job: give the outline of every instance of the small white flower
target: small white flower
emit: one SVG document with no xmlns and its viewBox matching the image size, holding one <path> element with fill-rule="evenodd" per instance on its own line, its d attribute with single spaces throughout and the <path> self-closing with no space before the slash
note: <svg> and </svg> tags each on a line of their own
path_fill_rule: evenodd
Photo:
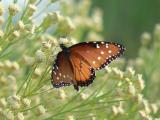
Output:
<svg viewBox="0 0 160 120">
<path fill-rule="evenodd" d="M 65 120 L 75 120 L 73 115 L 68 115 L 70 116 L 67 116 Z"/>
<path fill-rule="evenodd" d="M 4 115 L 7 119 L 8 120 L 14 120 L 14 115 L 12 111 L 4 111 Z"/>
<path fill-rule="evenodd" d="M 137 80 L 138 84 L 138 85 L 141 91 L 142 90 L 143 90 L 145 86 L 144 81 L 142 78 L 142 75 L 140 74 L 137 75 L 138 81 Z"/>
<path fill-rule="evenodd" d="M 146 113 L 146 114 L 150 114 L 151 112 L 151 111 L 148 101 L 145 99 L 143 99 L 142 104 L 143 102 L 144 109 Z"/>
<path fill-rule="evenodd" d="M 0 3 L 0 16 L 3 15 L 4 9 L 2 3 Z"/>
<path fill-rule="evenodd" d="M 147 45 L 151 40 L 151 36 L 150 33 L 146 32 L 144 32 L 141 37 L 141 41 L 143 45 Z"/>
<path fill-rule="evenodd" d="M 136 98 L 139 104 L 143 102 L 143 94 L 137 94 Z"/>
<path fill-rule="evenodd" d="M 46 109 L 41 105 L 39 107 L 38 105 L 37 112 L 39 115 L 44 115 L 46 113 Z"/>
<path fill-rule="evenodd" d="M 24 120 L 24 115 L 22 113 L 18 113 L 16 117 L 16 120 Z"/>
<path fill-rule="evenodd" d="M 9 13 L 13 16 L 20 11 L 20 9 L 18 5 L 16 4 L 13 4 L 9 5 L 9 6 L 8 10 L 9 8 Z"/>
<path fill-rule="evenodd" d="M 43 52 L 40 50 L 38 50 L 35 54 L 36 61 L 39 62 L 43 62 L 45 59 L 46 58 L 44 52 Z"/>
<path fill-rule="evenodd" d="M 12 66 L 12 62 L 10 60 L 6 60 L 4 63 L 7 68 L 11 68 Z"/>
<path fill-rule="evenodd" d="M 1 98 L 0 101 L 0 107 L 6 107 L 7 103 L 5 99 L 6 98 Z"/>
<path fill-rule="evenodd" d="M 132 67 L 128 67 L 127 69 L 128 73 L 132 76 L 136 73 L 135 72 Z"/>
<path fill-rule="evenodd" d="M 89 95 L 85 93 L 81 93 L 80 96 L 82 100 L 84 100 L 88 98 L 89 96 Z"/>
<path fill-rule="evenodd" d="M 26 98 L 25 97 L 22 101 L 22 104 L 26 107 L 30 107 L 31 102 L 32 101 Z"/>
<path fill-rule="evenodd" d="M 37 8 L 34 4 L 29 4 L 29 9 L 34 12 L 38 9 Z"/>
<path fill-rule="evenodd" d="M 68 44 L 69 42 L 68 38 L 62 37 L 59 39 L 59 43 L 62 44 Z"/>
<path fill-rule="evenodd" d="M 45 41 L 43 42 L 42 43 L 43 47 L 49 49 L 51 48 L 51 43 L 48 41 L 49 42 Z"/>
<path fill-rule="evenodd" d="M 1 39 L 4 35 L 4 33 L 1 29 L 0 31 L 0 37 Z"/>
<path fill-rule="evenodd" d="M 2 25 L 5 21 L 3 17 L 0 17 L 0 25 Z"/>
<path fill-rule="evenodd" d="M 132 96 L 135 96 L 136 92 L 136 90 L 134 86 L 131 82 L 129 82 L 128 91 Z"/>
<path fill-rule="evenodd" d="M 20 35 L 19 31 L 14 31 L 13 34 L 15 37 L 20 37 Z"/>
<path fill-rule="evenodd" d="M 24 30 L 25 26 L 23 22 L 24 21 L 19 20 L 21 21 L 18 21 L 18 26 L 20 30 Z"/>
<path fill-rule="evenodd" d="M 118 113 L 118 108 L 116 106 L 112 106 L 112 111 L 114 115 L 117 115 Z"/>
<path fill-rule="evenodd" d="M 156 104 L 151 104 L 150 107 L 151 105 L 151 109 L 155 115 L 157 113 L 159 108 L 158 107 Z"/>
<path fill-rule="evenodd" d="M 155 32 L 155 35 L 159 36 L 160 34 L 160 24 L 157 24 L 155 27 L 154 34 Z"/>
<path fill-rule="evenodd" d="M 12 68 L 15 70 L 19 70 L 20 69 L 19 65 L 15 60 L 12 64 Z"/>
<path fill-rule="evenodd" d="M 60 89 L 59 92 L 60 97 L 63 101 L 66 97 L 66 94 L 64 90 L 62 89 Z"/>
</svg>

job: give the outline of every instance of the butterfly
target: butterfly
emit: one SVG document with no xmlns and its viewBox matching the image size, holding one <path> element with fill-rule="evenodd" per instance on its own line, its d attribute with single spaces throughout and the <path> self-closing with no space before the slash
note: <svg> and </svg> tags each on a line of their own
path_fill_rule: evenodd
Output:
<svg viewBox="0 0 160 120">
<path fill-rule="evenodd" d="M 103 68 L 124 53 L 125 49 L 124 46 L 121 45 L 116 43 L 108 42 L 81 42 L 83 43 L 79 43 L 67 48 L 62 44 L 60 44 L 62 51 L 58 53 L 57 57 L 53 66 L 51 76 L 51 82 L 53 86 L 53 87 L 58 88 L 60 87 L 73 85 L 75 89 L 75 90 L 79 91 L 79 87 L 87 86 L 92 83 L 96 76 L 95 75 L 95 70 L 99 70 Z"/>
</svg>

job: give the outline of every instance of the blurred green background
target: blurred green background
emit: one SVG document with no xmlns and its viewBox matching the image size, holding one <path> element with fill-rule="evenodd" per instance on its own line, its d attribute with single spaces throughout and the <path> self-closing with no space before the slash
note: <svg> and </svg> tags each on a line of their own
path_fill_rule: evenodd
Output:
<svg viewBox="0 0 160 120">
<path fill-rule="evenodd" d="M 93 0 L 93 8 L 95 7 L 99 7 L 103 10 L 104 20 L 104 29 L 103 33 L 104 39 L 105 37 L 107 41 L 117 41 L 124 44 L 126 46 L 127 50 L 126 54 L 128 57 L 132 57 L 132 58 L 137 56 L 138 49 L 140 46 L 140 37 L 143 32 L 152 32 L 155 25 L 155 24 L 159 23 L 160 19 L 160 12 L 159 14 L 160 8 L 160 0 Z"/>
</svg>

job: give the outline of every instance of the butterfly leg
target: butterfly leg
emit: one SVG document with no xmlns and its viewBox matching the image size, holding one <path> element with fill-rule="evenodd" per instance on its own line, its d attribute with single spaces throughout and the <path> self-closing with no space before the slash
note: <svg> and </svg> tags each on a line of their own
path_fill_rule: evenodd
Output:
<svg viewBox="0 0 160 120">
<path fill-rule="evenodd" d="M 78 91 L 79 91 L 79 89 L 78 85 L 74 85 L 74 89 Z"/>
<path fill-rule="evenodd" d="M 74 80 L 72 80 L 73 85 L 75 90 L 79 91 L 79 88 L 76 81 Z"/>
</svg>

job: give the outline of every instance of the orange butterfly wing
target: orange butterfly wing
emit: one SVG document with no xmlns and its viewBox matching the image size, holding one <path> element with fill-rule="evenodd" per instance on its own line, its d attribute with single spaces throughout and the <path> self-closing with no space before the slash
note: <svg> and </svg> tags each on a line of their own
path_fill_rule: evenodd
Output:
<svg viewBox="0 0 160 120">
<path fill-rule="evenodd" d="M 63 86 L 67 86 L 71 85 L 73 78 L 73 74 L 70 63 L 69 62 L 69 61 L 65 56 L 63 52 L 60 52 L 57 56 L 56 62 L 55 63 L 53 67 L 51 76 L 52 78 L 51 82 L 54 87 L 58 88 Z"/>
<path fill-rule="evenodd" d="M 70 55 L 70 60 L 72 65 L 74 77 L 74 79 L 77 83 L 78 86 L 87 86 L 92 83 L 94 78 L 95 78 L 95 73 L 94 69 L 98 69 L 97 70 L 101 69 L 107 65 L 112 61 L 118 57 L 123 53 L 125 49 L 122 45 L 113 43 L 105 42 L 91 42 L 87 43 L 80 43 L 70 47 L 71 57 Z"/>
<path fill-rule="evenodd" d="M 85 62 L 89 64 L 89 66 L 90 66 L 95 69 L 100 69 L 104 67 L 110 63 L 112 61 L 118 57 L 123 53 L 125 49 L 122 45 L 108 42 L 90 42 L 88 43 L 80 43 L 75 45 L 70 48 L 71 49 L 71 53 L 73 54 L 77 54 L 82 57 L 84 61 L 85 59 Z"/>
</svg>

